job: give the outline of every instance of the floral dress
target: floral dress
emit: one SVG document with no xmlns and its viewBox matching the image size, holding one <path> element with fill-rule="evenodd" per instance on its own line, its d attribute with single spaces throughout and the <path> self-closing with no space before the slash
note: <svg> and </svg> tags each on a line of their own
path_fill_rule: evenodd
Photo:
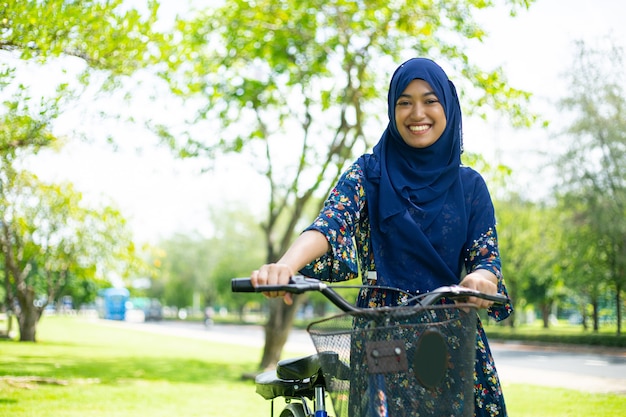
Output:
<svg viewBox="0 0 626 417">
<path fill-rule="evenodd" d="M 331 193 L 319 215 L 307 230 L 317 230 L 326 236 L 331 248 L 329 252 L 311 263 L 300 271 L 305 275 L 315 277 L 321 280 L 333 282 L 348 280 L 361 276 L 364 284 L 374 284 L 372 271 L 376 271 L 372 250 L 370 230 L 367 212 L 367 200 L 363 183 L 363 168 L 355 162 L 343 175 Z M 474 415 L 478 417 L 507 417 L 506 409 L 498 376 L 485 332 L 478 318 L 476 336 L 476 351 L 474 375 Z M 500 262 L 495 224 L 471 240 L 464 250 L 466 271 L 471 272 L 481 268 L 489 270 L 498 277 L 498 292 L 506 295 L 507 291 L 500 270 Z M 512 311 L 512 306 L 508 304 L 504 306 L 493 307 L 488 310 L 488 315 L 498 321 L 505 319 Z M 396 301 L 383 300 L 379 297 L 360 297 L 359 306 L 376 307 L 385 304 L 392 304 Z M 461 167 L 461 178 L 474 180 L 480 175 L 468 167 Z M 481 177 L 479 183 L 484 184 Z"/>
</svg>

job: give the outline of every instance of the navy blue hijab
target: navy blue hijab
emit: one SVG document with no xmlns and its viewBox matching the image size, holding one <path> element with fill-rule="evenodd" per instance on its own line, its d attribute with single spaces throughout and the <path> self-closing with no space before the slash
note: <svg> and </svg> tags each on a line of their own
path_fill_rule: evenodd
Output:
<svg viewBox="0 0 626 417">
<path fill-rule="evenodd" d="M 365 175 L 365 186 L 371 230 L 371 238 L 379 285 L 390 285 L 413 291 L 430 291 L 438 286 L 458 283 L 462 264 L 461 251 L 465 242 L 468 228 L 463 189 L 460 178 L 460 157 L 462 150 L 461 110 L 455 87 L 441 67 L 429 59 L 415 58 L 404 63 L 393 73 L 388 94 L 388 109 L 389 123 L 372 154 L 363 156 L 362 164 Z M 447 121 L 445 130 L 436 142 L 425 148 L 413 148 L 406 144 L 399 133 L 395 121 L 396 101 L 412 80 L 422 79 L 430 85 L 443 107 Z"/>
</svg>

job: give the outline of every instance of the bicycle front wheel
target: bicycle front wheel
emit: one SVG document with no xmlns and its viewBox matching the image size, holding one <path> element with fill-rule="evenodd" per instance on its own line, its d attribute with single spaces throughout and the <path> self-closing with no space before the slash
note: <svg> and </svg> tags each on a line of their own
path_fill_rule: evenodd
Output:
<svg viewBox="0 0 626 417">
<path fill-rule="evenodd" d="M 280 415 L 280 417 L 307 417 L 305 413 L 303 405 L 300 403 L 289 403 L 282 411 Z"/>
</svg>

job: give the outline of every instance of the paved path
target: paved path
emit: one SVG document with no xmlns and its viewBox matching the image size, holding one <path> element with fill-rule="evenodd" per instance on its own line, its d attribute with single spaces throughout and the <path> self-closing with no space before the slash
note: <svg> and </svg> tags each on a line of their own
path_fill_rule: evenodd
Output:
<svg viewBox="0 0 626 417">
<path fill-rule="evenodd" d="M 556 387 L 596 393 L 613 393 L 626 395 L 626 350 L 609 348 L 562 345 L 556 345 L 510 342 L 505 343 L 491 342 L 492 353 L 494 357 L 500 378 L 503 384 L 511 383 L 516 384 L 523 383 L 542 386 Z M 556 367 L 550 361 L 560 361 L 565 370 L 548 369 Z M 519 356 L 520 360 L 514 360 L 515 352 L 522 352 L 528 354 Z"/>
</svg>

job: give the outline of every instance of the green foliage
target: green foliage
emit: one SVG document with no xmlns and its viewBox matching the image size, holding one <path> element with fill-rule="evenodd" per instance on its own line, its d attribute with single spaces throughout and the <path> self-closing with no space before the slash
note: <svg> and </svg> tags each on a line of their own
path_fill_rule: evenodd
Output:
<svg viewBox="0 0 626 417">
<path fill-rule="evenodd" d="M 592 303 L 597 304 L 603 300 L 613 300 L 617 290 L 611 284 L 611 272 L 607 267 L 606 246 L 610 242 L 598 237 L 597 232 L 577 214 L 585 206 L 581 200 L 574 204 L 552 206 L 538 204 L 513 196 L 508 199 L 495 201 L 498 220 L 499 241 L 503 265 L 503 273 L 517 312 L 514 318 L 524 320 L 524 312 L 530 307 L 539 310 L 543 316 L 545 327 L 549 326 L 548 316 L 552 313 L 552 306 L 579 313 L 586 319 L 589 315 Z M 615 302 L 609 302 L 613 309 L 607 316 L 615 318 L 617 313 Z M 594 328 L 599 329 L 599 316 L 595 316 Z"/>
<path fill-rule="evenodd" d="M 215 229 L 210 237 L 176 235 L 161 242 L 154 253 L 153 263 L 159 266 L 157 274 L 153 280 L 158 287 L 162 288 L 162 293 L 153 295 L 163 299 L 166 304 L 181 307 L 192 306 L 194 294 L 201 296 L 202 306 L 223 306 L 238 311 L 248 302 L 254 299 L 258 302 L 259 295 L 231 294 L 230 283 L 231 278 L 249 276 L 252 270 L 262 264 L 264 259 L 261 229 L 256 219 L 246 208 L 232 208 L 215 211 L 212 216 Z"/>
<path fill-rule="evenodd" d="M 561 242 L 561 224 L 559 220 L 559 211 L 552 207 L 536 204 L 512 194 L 509 198 L 495 201 L 498 224 L 499 241 L 503 267 L 503 275 L 517 311 L 521 313 L 527 305 L 533 305 L 540 309 L 546 321 L 553 304 L 563 296 L 562 283 L 564 279 L 561 269 L 563 253 L 559 251 L 559 242 Z"/>
<path fill-rule="evenodd" d="M 558 162 L 562 180 L 557 190 L 561 207 L 567 217 L 564 228 L 567 232 L 566 250 L 572 255 L 569 261 L 569 271 L 573 272 L 584 296 L 588 297 L 594 304 L 599 292 L 609 288 L 616 293 L 616 315 L 621 319 L 623 294 L 626 287 L 626 223 L 620 220 L 626 216 L 626 124 L 624 113 L 626 106 L 626 89 L 621 81 L 624 64 L 624 51 L 608 37 L 603 44 L 595 49 L 582 43 L 578 43 L 578 52 L 569 75 L 570 83 L 569 95 L 561 101 L 562 109 L 572 112 L 574 120 L 560 139 L 564 141 L 563 152 Z"/>
<path fill-rule="evenodd" d="M 626 173 L 624 168 L 626 164 L 626 118 L 623 111 L 626 106 L 626 87 L 619 82 L 624 64 L 624 51 L 614 44 L 594 49 L 582 43 L 578 43 L 578 55 L 575 59 L 570 78 L 569 96 L 560 101 L 562 110 L 571 112 L 574 120 L 564 133 L 560 139 L 564 141 L 564 151 L 558 164 L 564 174 L 560 194 L 564 195 L 570 191 L 586 193 L 585 198 L 588 202 L 599 206 L 603 204 L 602 196 L 614 201 L 613 208 L 622 211 L 626 203 L 625 183 Z M 621 215 L 623 211 L 614 214 Z"/>
<path fill-rule="evenodd" d="M 105 70 L 117 75 L 130 75 L 148 62 L 153 62 L 161 58 L 159 49 L 153 46 L 164 38 L 152 29 L 157 19 L 158 1 L 147 1 L 145 10 L 129 9 L 125 7 L 123 0 L 87 0 L 83 1 L 47 0 L 6 0 L 0 6 L 0 49 L 14 52 L 22 60 L 35 60 L 42 64 L 52 58 L 62 56 L 73 56 L 81 59 L 92 69 Z"/>
<path fill-rule="evenodd" d="M 529 94 L 510 87 L 500 69 L 484 70 L 470 63 L 463 49 L 470 42 L 480 42 L 486 35 L 475 21 L 473 13 L 493 5 L 489 2 L 460 0 L 399 2 L 324 0 L 304 2 L 292 0 L 250 2 L 238 0 L 216 7 L 209 7 L 192 20 L 178 22 L 179 54 L 169 61 L 171 70 L 180 73 L 180 77 L 168 76 L 173 91 L 188 97 L 202 97 L 207 103 L 201 107 L 198 117 L 216 119 L 224 128 L 218 140 L 194 139 L 178 145 L 193 150 L 189 155 L 212 154 L 217 148 L 228 151 L 240 151 L 242 142 L 268 138 L 273 134 L 289 132 L 292 137 L 297 125 L 305 136 L 311 122 L 320 121 L 320 129 L 315 133 L 318 149 L 325 149 L 338 125 L 347 124 L 360 133 L 380 109 L 392 69 L 405 57 L 428 56 L 458 69 L 459 84 L 467 85 L 463 101 L 467 108 L 482 113 L 489 107 L 509 114 L 516 125 L 527 125 L 537 118 L 523 109 Z M 529 6 L 532 1 L 509 1 L 512 10 Z M 243 132 L 239 124 L 242 119 L 252 121 Z"/>
<path fill-rule="evenodd" d="M 158 244 L 159 249 L 157 253 L 159 257 L 156 263 L 159 267 L 156 273 L 157 275 L 154 279 L 162 290 L 162 294 L 151 294 L 162 299 L 166 304 L 182 308 L 192 306 L 195 293 L 205 295 L 209 290 L 206 278 L 211 265 L 210 246 L 206 240 L 199 237 L 176 235 Z"/>
<path fill-rule="evenodd" d="M 28 149 L 29 152 L 36 153 L 43 147 L 52 146 L 57 139 L 52 133 L 50 129 L 51 122 L 59 115 L 59 103 L 61 96 L 52 99 L 42 98 L 39 103 L 33 103 L 34 99 L 29 96 L 27 89 L 24 85 L 19 85 L 18 90 L 12 98 L 4 102 L 5 112 L 0 120 L 0 154 L 10 163 L 22 149 Z M 61 86 L 58 91 L 62 91 L 66 88 Z"/>
<path fill-rule="evenodd" d="M 512 171 L 510 167 L 500 164 L 494 165 L 491 161 L 487 161 L 481 154 L 463 152 L 462 157 L 462 161 L 463 165 L 470 166 L 481 174 L 488 185 L 493 198 L 508 198 L 512 192 L 508 190 L 508 181 L 510 178 Z M 499 190 L 498 195 L 493 191 Z"/>
<path fill-rule="evenodd" d="M 3 108 L 0 108 L 0 153 L 6 154 L 20 147 L 31 153 L 36 153 L 41 147 L 55 144 L 56 138 L 51 129 L 54 121 L 86 92 L 95 95 L 121 88 L 124 79 L 144 68 L 158 66 L 163 58 L 172 54 L 169 36 L 155 30 L 159 5 L 156 1 L 134 2 L 140 8 L 129 8 L 123 0 L 88 1 L 40 0 L 9 0 L 0 3 L 0 49 L 3 53 L 1 59 L 0 84 L 4 87 L 2 91 Z M 139 80 L 131 82 L 134 89 Z M 46 83 L 39 82 L 44 75 Z M 109 107 L 107 113 L 114 113 Z"/>
<path fill-rule="evenodd" d="M 54 131 L 55 121 L 88 90 L 96 96 L 98 92 L 109 92 L 121 86 L 120 81 L 141 69 L 157 64 L 171 52 L 168 36 L 154 30 L 157 20 L 158 2 L 148 1 L 132 9 L 123 0 L 87 1 L 39 0 L 8 0 L 0 3 L 0 33 L 2 104 L 0 111 L 0 205 L 2 211 L 2 260 L 6 293 L 3 301 L 6 307 L 19 302 L 20 332 L 24 340 L 34 340 L 35 327 L 44 306 L 64 295 L 76 296 L 76 301 L 91 301 L 97 286 L 113 277 L 122 279 L 146 269 L 138 257 L 124 219 L 117 209 L 109 206 L 93 209 L 83 205 L 81 195 L 69 184 L 44 184 L 19 168 L 23 158 L 35 154 L 42 148 L 63 145 Z M 45 82 L 41 82 L 40 74 L 45 74 Z"/>
<path fill-rule="evenodd" d="M 82 195 L 74 190 L 70 184 L 53 185 L 42 183 L 33 175 L 23 172 L 10 176 L 3 170 L 1 178 L 0 208 L 2 212 L 2 260 L 6 268 L 10 300 L 19 300 L 23 311 L 29 307 L 19 295 L 23 288 L 34 290 L 34 299 L 41 299 L 40 308 L 56 301 L 63 295 L 75 294 L 86 301 L 92 300 L 96 289 L 94 283 L 103 282 L 112 276 L 125 277 L 134 275 L 142 266 L 138 259 L 131 236 L 119 211 L 113 207 L 93 208 L 86 206 L 82 201 Z"/>
<path fill-rule="evenodd" d="M 626 280 L 625 223 L 618 220 L 626 216 L 626 140 L 623 113 L 626 97 L 624 86 L 619 82 L 623 65 L 623 51 L 608 39 L 601 49 L 593 49 L 581 43 L 571 71 L 569 95 L 561 101 L 562 110 L 570 112 L 574 120 L 558 139 L 562 144 L 563 153 L 558 156 L 557 163 L 560 181 L 555 190 L 556 204 L 544 206 L 512 194 L 496 200 L 504 274 L 519 312 L 530 304 L 541 309 L 547 326 L 547 316 L 554 304 L 577 310 L 585 320 L 592 313 L 594 322 L 594 330 L 598 331 L 601 302 L 606 298 L 612 298 L 612 317 L 621 318 L 621 302 Z"/>
</svg>

